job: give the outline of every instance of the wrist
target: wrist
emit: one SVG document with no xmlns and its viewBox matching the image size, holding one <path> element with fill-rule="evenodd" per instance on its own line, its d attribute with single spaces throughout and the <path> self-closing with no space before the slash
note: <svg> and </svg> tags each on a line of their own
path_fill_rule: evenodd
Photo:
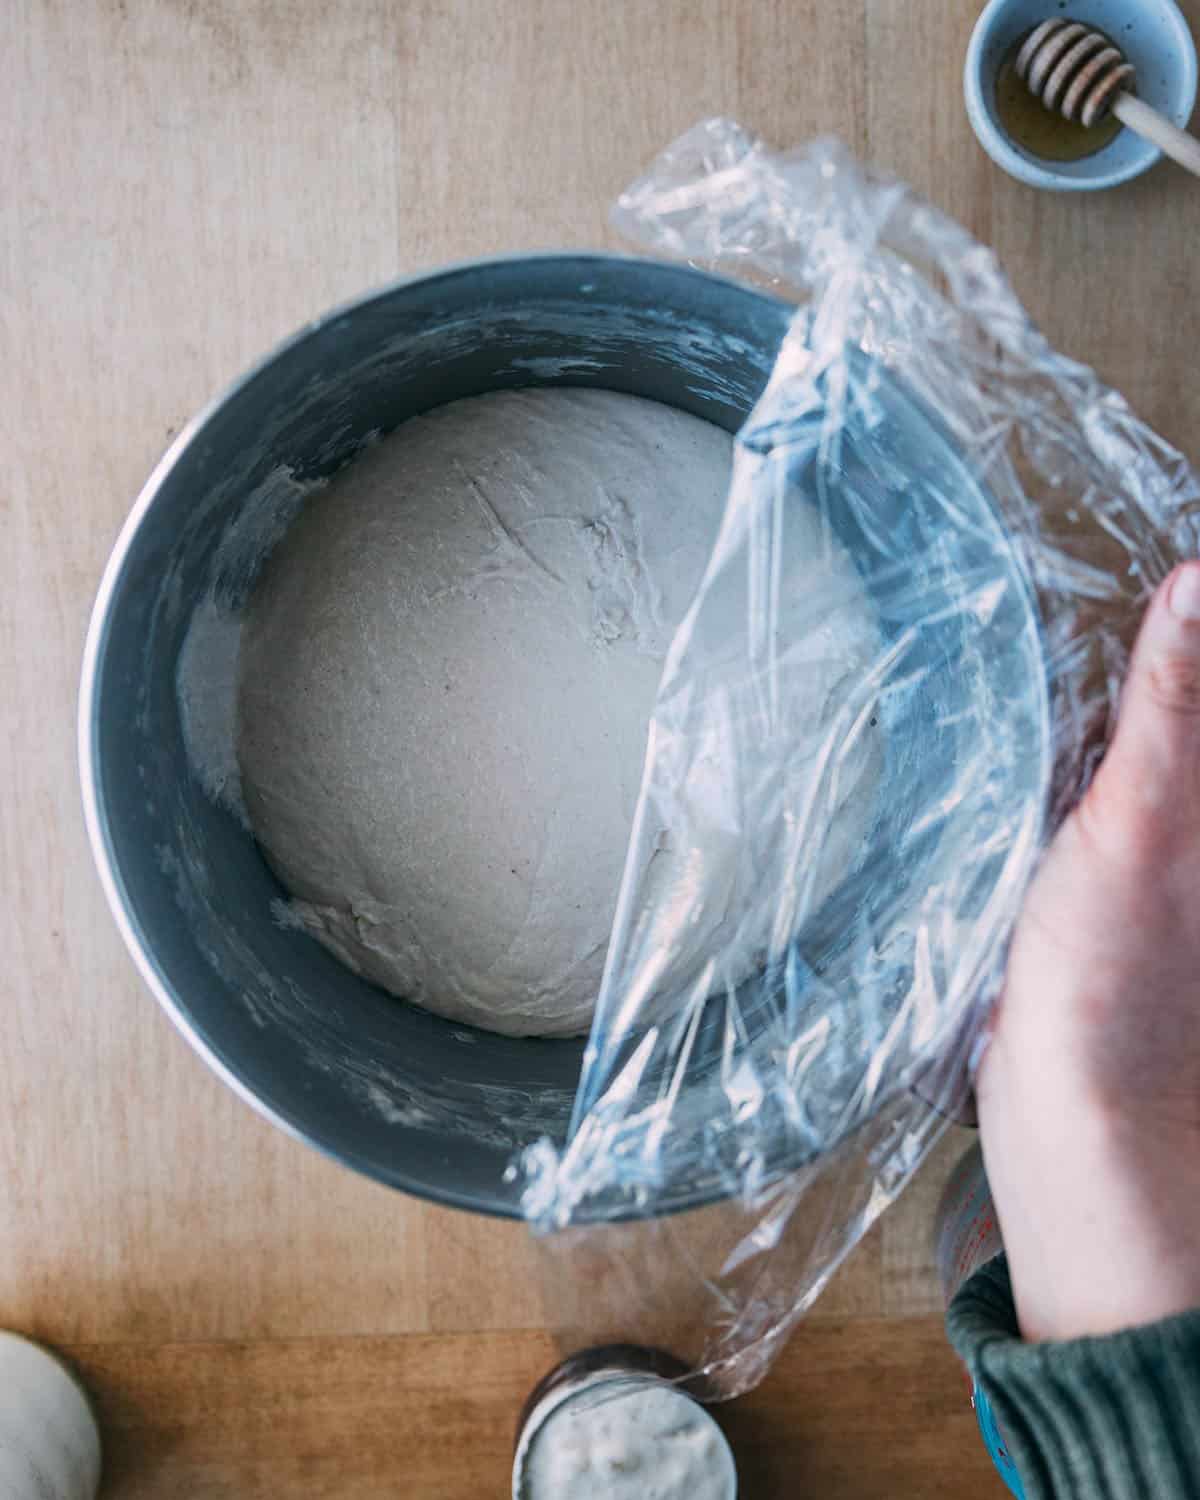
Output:
<svg viewBox="0 0 1200 1500">
<path fill-rule="evenodd" d="M 1032 1136 L 1021 1128 L 989 1118 L 993 1112 L 981 1106 L 984 1151 L 1010 1266 L 1015 1300 L 1023 1336 L 1032 1341 L 1098 1336 L 1157 1321 L 1200 1305 L 1200 1141 L 1189 1131 L 1183 1139 L 1167 1130 L 1146 1131 L 1128 1118 L 1097 1111 L 1060 1111 L 1060 1128 Z"/>
</svg>

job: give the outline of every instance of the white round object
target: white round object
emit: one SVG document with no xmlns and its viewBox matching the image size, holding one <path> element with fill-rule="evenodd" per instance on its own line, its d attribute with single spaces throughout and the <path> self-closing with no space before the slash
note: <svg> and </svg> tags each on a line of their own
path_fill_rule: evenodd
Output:
<svg viewBox="0 0 1200 1500">
<path fill-rule="evenodd" d="M 0 1332 L 0 1495 L 5 1500 L 94 1500 L 99 1484 L 101 1460 L 100 1432 L 79 1383 L 55 1357 L 39 1346 L 13 1333 Z"/>
</svg>

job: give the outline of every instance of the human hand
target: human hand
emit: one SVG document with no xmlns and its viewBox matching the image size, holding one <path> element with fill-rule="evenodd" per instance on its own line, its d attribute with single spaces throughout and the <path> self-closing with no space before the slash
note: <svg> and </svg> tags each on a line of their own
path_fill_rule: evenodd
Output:
<svg viewBox="0 0 1200 1500">
<path fill-rule="evenodd" d="M 1053 840 L 1018 923 L 993 1035 L 976 1080 L 985 1164 L 1002 1228 L 1022 1332 L 1029 1339 L 1060 1339 L 1115 1331 L 1200 1306 L 1200 562 L 1179 567 L 1155 595 L 1143 623 L 1123 696 L 1115 738 L 1085 798 Z"/>
</svg>

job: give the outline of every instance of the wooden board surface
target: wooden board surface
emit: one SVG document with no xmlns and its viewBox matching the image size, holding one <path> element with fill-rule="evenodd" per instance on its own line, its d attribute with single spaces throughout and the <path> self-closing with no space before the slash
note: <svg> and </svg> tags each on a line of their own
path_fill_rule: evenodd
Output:
<svg viewBox="0 0 1200 1500">
<path fill-rule="evenodd" d="M 94 1394 L 107 1441 L 107 1492 L 124 1500 L 302 1496 L 307 1500 L 370 1500 L 383 1496 L 430 1500 L 502 1496 L 511 1458 L 516 1415 L 531 1385 L 554 1359 L 552 1344 L 543 1333 L 82 1346 L 68 1351 Z M 812 1323 L 803 1327 L 755 1395 L 716 1412 L 736 1449 L 745 1497 L 853 1496 L 855 1500 L 1000 1499 L 1006 1493 L 978 1439 L 960 1371 L 946 1348 L 938 1318 L 913 1319 L 902 1325 L 874 1318 Z"/>
<path fill-rule="evenodd" d="M 1171 441 L 1200 450 L 1200 385 L 1193 379 L 1200 192 L 1170 167 L 1107 196 L 1042 196 L 1001 176 L 977 148 L 962 111 L 959 70 L 976 6 L 958 0 L 360 0 L 0 0 L 0 457 L 0 658 L 4 673 L 0 742 L 0 1323 L 76 1347 L 112 1425 L 111 1497 L 503 1493 L 505 1437 L 521 1393 L 550 1357 L 524 1231 L 419 1205 L 355 1178 L 265 1125 L 203 1068 L 142 990 L 111 926 L 85 845 L 76 786 L 73 723 L 79 657 L 92 593 L 117 528 L 166 441 L 224 382 L 316 311 L 395 275 L 458 257 L 536 247 L 611 245 L 606 206 L 661 145 L 705 114 L 731 113 L 781 145 L 830 131 L 911 181 L 999 248 L 1019 291 L 1054 342 L 1101 369 Z M 996 1493 L 936 1323 L 928 1225 L 949 1145 L 919 1186 L 890 1213 L 840 1275 L 769 1382 L 730 1418 L 746 1442 L 747 1494 L 844 1496 Z M 420 1380 L 424 1369 L 440 1372 L 445 1405 Z"/>
</svg>

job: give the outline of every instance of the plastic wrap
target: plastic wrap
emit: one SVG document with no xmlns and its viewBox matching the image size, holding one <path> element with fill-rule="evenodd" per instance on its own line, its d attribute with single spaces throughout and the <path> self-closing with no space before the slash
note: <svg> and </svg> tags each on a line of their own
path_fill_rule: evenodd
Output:
<svg viewBox="0 0 1200 1500">
<path fill-rule="evenodd" d="M 688 1361 L 710 1394 L 736 1394 L 761 1378 L 780 1342 L 854 1244 L 902 1189 L 944 1126 L 975 1056 L 1022 897 L 1045 841 L 1085 787 L 1110 731 L 1130 638 L 1151 591 L 1179 559 L 1200 552 L 1200 489 L 1187 465 L 1086 368 L 1055 352 L 1029 322 L 991 252 L 901 184 L 865 172 L 834 142 L 776 155 L 730 122 L 712 120 L 687 134 L 620 198 L 615 220 L 629 238 L 654 251 L 753 280 L 797 304 L 769 384 L 738 436 L 728 506 L 703 584 L 674 639 L 663 671 L 607 965 L 565 1147 L 537 1146 L 524 1159 L 526 1217 L 544 1236 L 568 1341 L 621 1337 L 662 1344 Z"/>
</svg>

